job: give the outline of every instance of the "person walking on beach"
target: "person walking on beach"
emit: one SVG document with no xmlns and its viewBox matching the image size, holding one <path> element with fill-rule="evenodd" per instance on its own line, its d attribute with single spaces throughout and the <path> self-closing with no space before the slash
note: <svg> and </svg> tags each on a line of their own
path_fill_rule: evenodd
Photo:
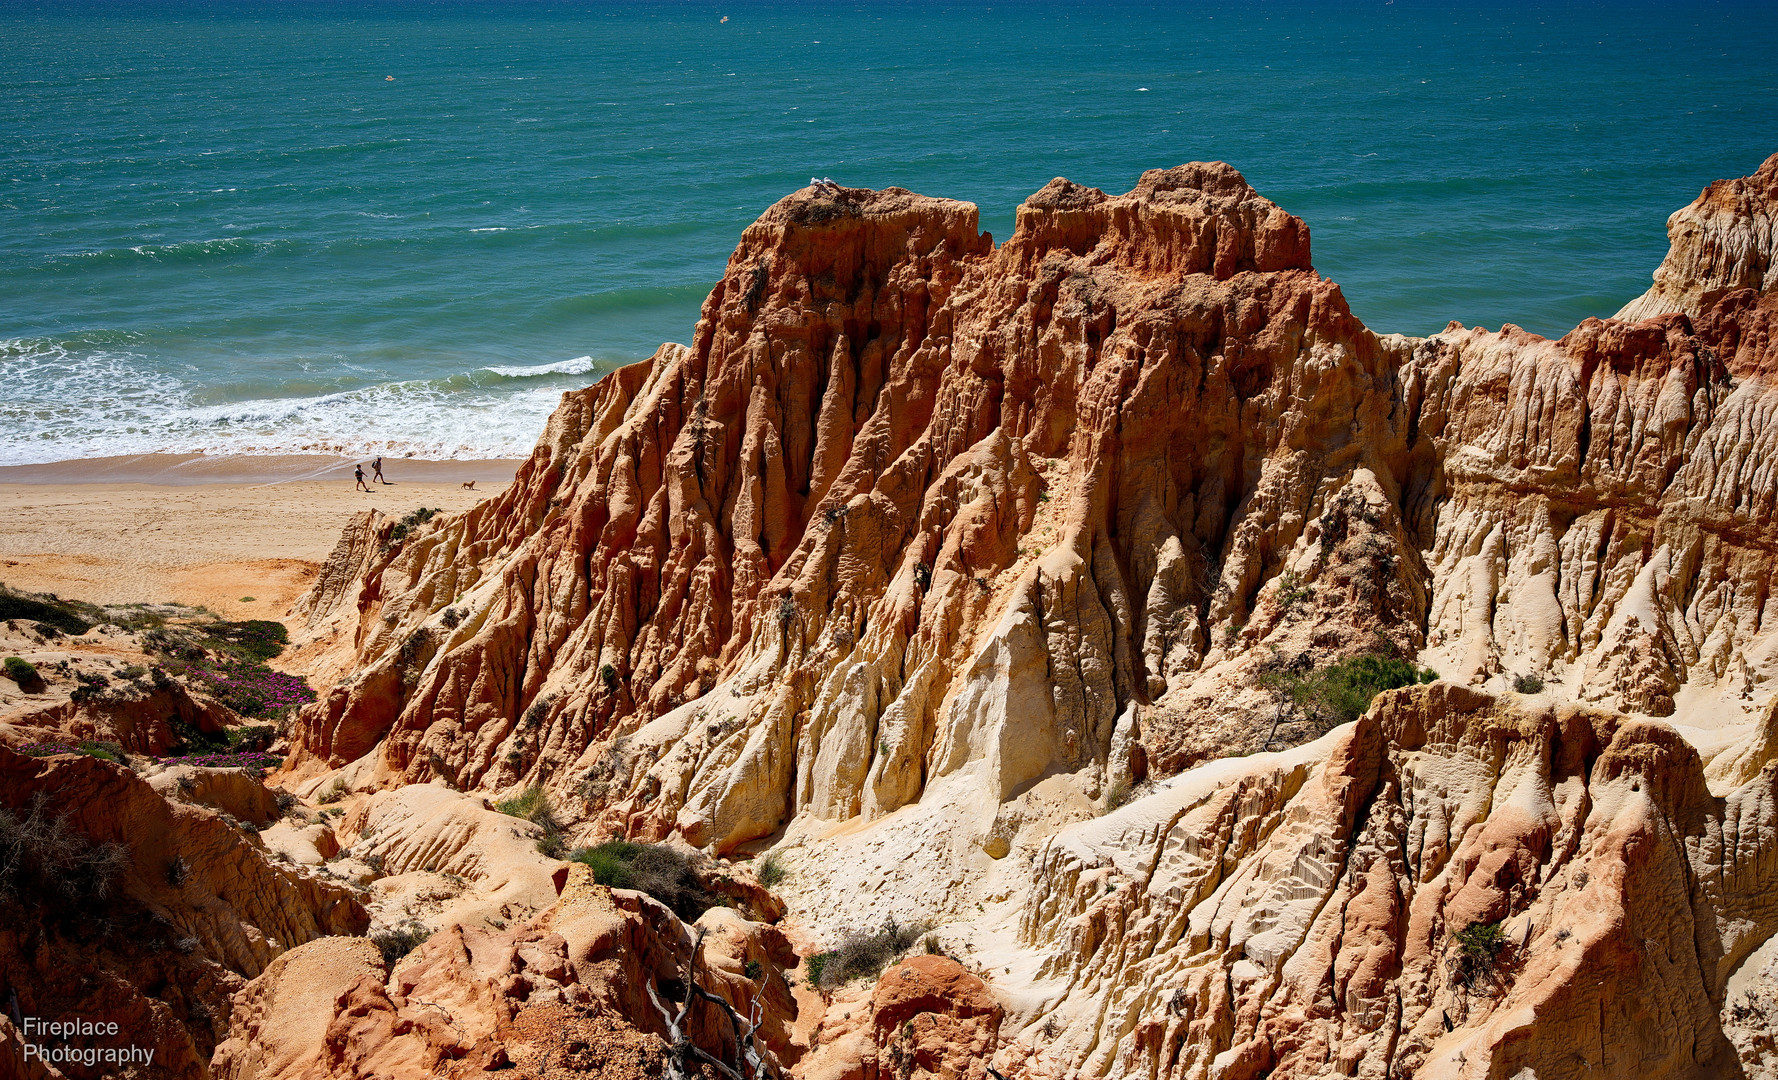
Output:
<svg viewBox="0 0 1778 1080">
<path fill-rule="evenodd" d="M 389 482 L 383 477 L 382 468 L 382 460 L 380 455 L 374 459 L 372 464 L 374 475 L 374 479 L 378 482 L 387 485 Z"/>
<path fill-rule="evenodd" d="M 368 493 L 370 490 L 366 484 L 363 466 L 360 464 L 355 467 L 356 490 L 362 490 Z"/>
</svg>

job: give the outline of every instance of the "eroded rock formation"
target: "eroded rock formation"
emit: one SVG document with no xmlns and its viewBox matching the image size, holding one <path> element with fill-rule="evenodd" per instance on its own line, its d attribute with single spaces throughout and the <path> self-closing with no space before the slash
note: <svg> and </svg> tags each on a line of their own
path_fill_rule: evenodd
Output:
<svg viewBox="0 0 1778 1080">
<path fill-rule="evenodd" d="M 31 758 L 0 749 L 0 985 L 9 995 L 0 1036 L 17 1046 L 16 1016 L 102 1018 L 117 1021 L 135 1045 L 155 1050 L 154 1064 L 140 1076 L 206 1077 L 212 1049 L 227 1032 L 230 996 L 283 952 L 320 937 L 364 933 L 369 917 L 352 892 L 341 884 L 270 861 L 254 840 L 213 809 L 169 801 L 126 767 L 83 755 Z M 21 1066 L 20 1057 L 7 1057 L 6 1068 Z"/>
<path fill-rule="evenodd" d="M 567 872 L 562 896 L 535 921 L 506 931 L 451 926 L 391 966 L 364 940 L 324 939 L 284 955 L 236 997 L 231 1038 L 216 1053 L 216 1075 L 237 1080 L 373 1076 L 392 1079 L 499 1074 L 543 1078 L 593 1075 L 621 1080 L 659 1077 L 668 1048 L 655 998 L 677 1003 L 671 992 L 689 969 L 698 985 L 760 1022 L 756 1037 L 769 1062 L 791 1051 L 786 1020 L 795 1010 L 781 967 L 795 958 L 779 932 L 716 908 L 702 919 L 696 936 L 669 910 L 642 894 L 596 886 L 584 866 Z M 688 1013 L 686 1037 L 726 1061 L 735 1058 L 735 1034 L 722 1012 L 700 1001 Z"/>
<path fill-rule="evenodd" d="M 1597 1067 L 1673 1076 L 1731 1074 L 1758 1043 L 1724 1005 L 1730 973 L 1772 934 L 1774 694 L 1773 506 L 1774 157 L 1752 178 L 1715 185 L 1669 224 L 1675 246 L 1650 292 L 1614 320 L 1588 320 L 1559 340 L 1456 326 L 1426 339 L 1373 335 L 1310 265 L 1308 229 L 1221 164 L 1151 172 L 1122 197 L 1056 180 L 1020 206 L 1015 234 L 997 248 L 962 202 L 821 186 L 786 197 L 745 232 L 691 339 L 567 396 L 515 483 L 496 499 L 397 537 L 389 521 L 356 524 L 301 614 L 311 634 L 295 654 L 336 681 L 297 723 L 292 775 L 364 792 L 428 782 L 504 796 L 543 783 L 582 837 L 677 838 L 723 856 L 774 848 L 793 870 L 779 892 L 818 944 L 889 918 L 937 923 L 936 940 L 1007 999 L 995 1060 L 1026 1075 L 1574 1075 Z M 1364 653 L 1412 657 L 1445 677 L 1329 734 L 1285 714 L 1274 678 Z"/>
<path fill-rule="evenodd" d="M 1030 1038 L 1033 1059 L 1088 1072 L 1159 1077 L 1381 1075 L 1541 1077 L 1737 1075 L 1736 1056 L 1719 1023 L 1728 975 L 1778 928 L 1778 763 L 1719 800 L 1708 793 L 1696 750 L 1665 725 L 1582 708 L 1504 701 L 1443 683 L 1385 695 L 1362 721 L 1298 750 L 1199 769 L 1150 799 L 1057 835 L 1030 865 L 1018 930 L 1021 943 L 1049 952 L 1039 976 L 1059 989 L 1050 1038 Z M 1498 928 L 1499 940 L 1466 948 L 1461 934 L 1476 926 Z"/>
</svg>

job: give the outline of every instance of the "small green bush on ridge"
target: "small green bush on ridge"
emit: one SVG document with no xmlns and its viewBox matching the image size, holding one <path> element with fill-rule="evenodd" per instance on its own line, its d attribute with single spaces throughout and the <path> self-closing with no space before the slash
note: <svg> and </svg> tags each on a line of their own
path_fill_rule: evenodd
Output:
<svg viewBox="0 0 1778 1080">
<path fill-rule="evenodd" d="M 665 904 L 685 921 L 692 921 L 709 908 L 722 905 L 721 899 L 704 888 L 687 856 L 669 846 L 621 841 L 612 841 L 576 851 L 569 858 L 590 867 L 597 883 L 613 888 L 623 888 L 644 892 Z"/>
<path fill-rule="evenodd" d="M 495 804 L 495 808 L 501 813 L 531 821 L 543 830 L 536 846 L 539 852 L 551 858 L 563 858 L 566 853 L 565 840 L 552 803 L 546 791 L 539 785 L 534 784 L 518 796 Z"/>
<path fill-rule="evenodd" d="M 35 666 L 19 657 L 14 656 L 5 659 L 3 667 L 5 676 L 10 679 L 21 687 L 34 685 L 42 681 Z"/>
<path fill-rule="evenodd" d="M 832 989 L 858 978 L 874 978 L 899 957 L 913 947 L 928 930 L 921 923 L 903 927 L 892 919 L 877 931 L 851 933 L 844 937 L 835 949 L 806 957 L 805 974 L 810 987 Z"/>
<path fill-rule="evenodd" d="M 1275 672 L 1262 677 L 1261 684 L 1278 691 L 1298 710 L 1330 727 L 1355 720 L 1365 712 L 1376 695 L 1386 690 L 1431 682 L 1437 679 L 1437 673 L 1419 667 L 1407 659 L 1373 653 L 1359 656 L 1306 673 Z"/>
</svg>

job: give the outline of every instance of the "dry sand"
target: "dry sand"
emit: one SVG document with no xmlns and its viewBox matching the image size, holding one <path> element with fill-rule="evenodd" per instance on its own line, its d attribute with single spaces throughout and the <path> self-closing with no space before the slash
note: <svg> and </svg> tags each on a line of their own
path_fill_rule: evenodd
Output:
<svg viewBox="0 0 1778 1080">
<path fill-rule="evenodd" d="M 161 456 L 0 468 L 0 584 L 98 603 L 175 602 L 205 606 L 229 618 L 279 618 L 306 587 L 352 514 L 373 507 L 398 516 L 423 506 L 458 512 L 500 492 L 511 479 L 518 462 L 385 462 L 385 476 L 395 482 L 366 494 L 355 490 L 351 462 L 309 458 L 196 458 Z M 474 478 L 474 491 L 460 486 Z"/>
</svg>

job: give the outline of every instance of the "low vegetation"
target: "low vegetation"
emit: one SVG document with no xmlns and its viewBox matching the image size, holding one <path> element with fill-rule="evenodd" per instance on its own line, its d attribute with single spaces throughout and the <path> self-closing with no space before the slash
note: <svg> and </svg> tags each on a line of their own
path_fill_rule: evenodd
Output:
<svg viewBox="0 0 1778 1080">
<path fill-rule="evenodd" d="M 249 725 L 211 732 L 205 731 L 188 721 L 174 717 L 169 722 L 176 740 L 171 749 L 170 757 L 262 752 L 276 740 L 276 730 L 268 725 Z"/>
<path fill-rule="evenodd" d="M 497 803 L 495 807 L 499 812 L 527 820 L 539 826 L 542 832 L 537 842 L 537 851 L 551 858 L 563 858 L 566 854 L 565 838 L 550 798 L 541 785 L 534 784 L 518 796 Z"/>
<path fill-rule="evenodd" d="M 255 778 L 262 778 L 266 771 L 278 768 L 283 761 L 279 756 L 262 751 L 235 751 L 181 756 L 157 759 L 157 763 L 171 765 L 189 765 L 206 768 L 240 768 Z"/>
<path fill-rule="evenodd" d="M 170 675 L 184 676 L 193 684 L 242 716 L 278 718 L 315 699 L 315 691 L 300 677 L 272 670 L 266 662 L 282 653 L 288 641 L 288 630 L 280 623 L 267 620 L 229 621 L 210 618 L 178 625 L 163 625 L 147 631 L 140 637 L 143 649 L 164 659 L 154 670 L 157 684 Z M 222 747 L 207 746 L 200 749 L 216 750 Z"/>
<path fill-rule="evenodd" d="M 118 743 L 107 741 L 82 740 L 77 742 L 48 741 L 31 743 L 18 748 L 18 752 L 33 757 L 47 757 L 66 754 L 81 754 L 123 765 L 129 765 L 128 755 Z"/>
<path fill-rule="evenodd" d="M 1285 570 L 1278 576 L 1275 602 L 1280 610 L 1288 612 L 1313 599 L 1313 590 L 1295 570 Z"/>
<path fill-rule="evenodd" d="M 1125 779 L 1119 779 L 1108 786 L 1105 795 L 1104 813 L 1108 814 L 1120 808 L 1147 791 L 1147 785 L 1136 785 Z"/>
<path fill-rule="evenodd" d="M 416 921 L 410 920 L 403 924 L 391 927 L 370 935 L 370 941 L 378 947 L 386 964 L 393 965 L 427 940 L 433 932 Z"/>
<path fill-rule="evenodd" d="M 5 658 L 3 668 L 5 676 L 23 688 L 35 686 L 42 682 L 41 678 L 34 665 L 17 656 Z"/>
<path fill-rule="evenodd" d="M 1303 671 L 1287 669 L 1262 676 L 1260 684 L 1271 689 L 1296 711 L 1323 730 L 1354 720 L 1363 715 L 1376 695 L 1387 690 L 1435 681 L 1437 674 L 1401 657 L 1373 653 L 1359 656 L 1318 669 Z"/>
<path fill-rule="evenodd" d="M 415 530 L 442 512 L 441 508 L 431 508 L 421 507 L 405 515 L 392 527 L 384 546 L 385 550 L 401 543 Z"/>
<path fill-rule="evenodd" d="M 1513 677 L 1512 685 L 1515 692 L 1527 695 L 1534 695 L 1542 692 L 1544 688 L 1544 680 L 1536 674 L 1520 674 Z"/>
<path fill-rule="evenodd" d="M 271 670 L 263 665 L 231 664 L 201 672 L 198 676 L 212 696 L 242 716 L 257 717 L 277 715 L 316 700 L 316 693 L 302 677 Z"/>
<path fill-rule="evenodd" d="M 756 875 L 760 885 L 771 888 L 781 883 L 787 878 L 789 872 L 780 853 L 774 851 L 765 855 L 758 865 Z"/>
<path fill-rule="evenodd" d="M 844 937 L 835 949 L 809 956 L 804 963 L 809 986 L 829 991 L 855 979 L 877 977 L 887 967 L 921 940 L 928 928 L 919 924 L 903 926 L 891 919 L 879 931 L 855 932 Z"/>
<path fill-rule="evenodd" d="M 94 625 L 103 620 L 103 612 L 95 606 L 62 600 L 52 595 L 35 595 L 22 593 L 0 587 L 0 620 L 17 620 L 34 622 L 65 634 L 78 635 L 83 634 Z"/>
<path fill-rule="evenodd" d="M 1485 923 L 1475 922 L 1452 935 L 1457 947 L 1451 958 L 1453 979 L 1467 990 L 1479 989 L 1493 979 L 1500 955 L 1506 944 L 1505 934 L 1499 922 Z"/>
<path fill-rule="evenodd" d="M 128 851 L 119 844 L 94 842 L 71 827 L 67 813 L 51 813 L 47 793 L 38 792 L 22 812 L 0 807 L 0 902 L 60 903 L 70 910 L 107 898 L 128 861 Z"/>
<path fill-rule="evenodd" d="M 683 920 L 690 922 L 712 907 L 720 906 L 723 901 L 703 886 L 689 857 L 668 845 L 613 841 L 575 851 L 570 858 L 591 868 L 596 882 L 607 887 L 630 889 L 646 893 L 669 907 Z"/>
</svg>

